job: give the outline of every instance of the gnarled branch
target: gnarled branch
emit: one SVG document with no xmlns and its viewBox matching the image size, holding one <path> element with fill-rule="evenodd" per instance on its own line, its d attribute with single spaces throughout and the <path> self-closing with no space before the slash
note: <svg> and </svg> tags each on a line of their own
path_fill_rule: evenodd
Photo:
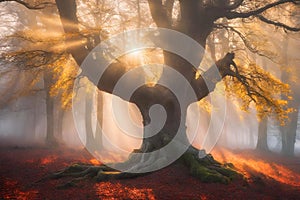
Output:
<svg viewBox="0 0 300 200">
<path fill-rule="evenodd" d="M 300 2 L 300 0 L 280 0 L 266 5 L 258 9 L 251 11 L 242 13 L 238 12 L 230 11 L 225 14 L 225 17 L 228 19 L 243 18 L 247 18 L 249 17 L 258 15 L 264 12 L 269 9 L 277 6 L 282 4 L 289 3 L 295 3 Z"/>
<path fill-rule="evenodd" d="M 268 19 L 262 15 L 257 15 L 256 17 L 262 21 L 268 24 L 274 25 L 274 26 L 283 28 L 284 29 L 290 31 L 296 32 L 300 31 L 300 28 L 294 27 L 289 26 L 283 23 L 275 21 Z"/>
<path fill-rule="evenodd" d="M 216 62 L 216 67 L 213 66 L 206 71 L 197 79 L 192 79 L 191 84 L 197 96 L 197 99 L 200 100 L 205 97 L 211 92 L 213 91 L 217 83 L 221 81 L 221 79 L 228 75 L 232 76 L 235 72 L 231 70 L 231 66 L 236 66 L 235 62 L 233 60 L 236 54 L 232 53 L 227 53 L 224 57 Z"/>
</svg>

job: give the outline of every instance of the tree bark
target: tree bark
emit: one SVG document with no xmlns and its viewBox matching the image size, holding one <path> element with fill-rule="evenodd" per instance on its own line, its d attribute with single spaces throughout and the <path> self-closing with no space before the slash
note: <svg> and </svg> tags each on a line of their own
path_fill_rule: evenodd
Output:
<svg viewBox="0 0 300 200">
<path fill-rule="evenodd" d="M 150 123 L 149 110 L 151 106 L 157 104 L 161 105 L 165 108 L 167 115 L 166 123 L 160 132 L 153 137 L 147 138 L 147 131 L 144 132 L 145 137 L 140 151 L 146 152 L 156 150 L 161 148 L 170 142 L 178 132 L 180 141 L 176 141 L 184 145 L 190 146 L 186 133 L 186 129 L 185 125 L 180 124 L 182 120 L 185 122 L 187 109 L 192 102 L 188 99 L 184 102 L 179 103 L 177 98 L 169 89 L 159 85 L 154 86 L 156 87 L 149 87 L 145 86 L 136 91 L 131 101 L 136 104 L 140 110 L 143 118 L 143 124 L 145 128 Z M 175 29 L 189 36 L 205 47 L 207 37 L 211 31 L 213 26 L 213 19 L 208 17 L 207 13 L 198 13 L 198 1 L 191 0 L 189 1 L 180 1 L 181 7 L 181 20 Z M 211 68 L 203 75 L 199 79 L 195 79 L 196 73 L 195 67 L 187 61 L 178 55 L 165 51 L 164 52 L 164 56 L 165 64 L 173 68 L 185 77 L 194 90 L 198 100 L 200 100 L 209 94 L 216 84 L 221 79 L 213 72 L 213 68 Z M 172 28 L 171 20 L 168 16 L 168 12 L 162 4 L 162 1 L 152 0 L 148 1 L 152 17 L 159 28 Z M 176 84 L 177 80 L 172 77 L 166 77 L 170 85 Z M 200 57 L 199 62 L 199 66 L 203 56 L 203 52 L 190 52 L 196 54 Z M 216 80 L 218 81 L 210 83 L 210 88 L 205 84 L 204 78 L 209 81 Z M 225 77 L 225 73 L 220 76 Z M 165 75 L 163 71 L 162 78 Z M 185 88 L 183 85 L 182 87 L 183 91 Z"/>
<path fill-rule="evenodd" d="M 282 72 L 282 81 L 291 85 L 292 92 L 293 98 L 292 100 L 284 98 L 288 101 L 288 103 L 289 107 L 294 108 L 295 111 L 289 114 L 288 118 L 290 119 L 286 120 L 286 124 L 280 127 L 282 139 L 282 147 L 281 152 L 283 155 L 290 156 L 294 156 L 294 151 L 295 143 L 297 128 L 298 115 L 300 103 L 297 94 L 297 88 L 294 87 L 292 82 L 291 80 L 293 75 L 289 72 L 284 70 Z M 289 65 L 288 53 L 289 43 L 289 39 L 284 39 L 283 42 L 283 51 L 287 53 L 284 56 L 284 62 L 288 67 Z"/>
<path fill-rule="evenodd" d="M 99 146 L 103 147 L 102 140 L 102 132 L 101 128 L 103 127 L 103 114 L 104 116 L 103 110 L 104 106 L 104 102 L 103 93 L 102 95 L 101 91 L 97 91 L 97 120 L 97 124 L 95 132 L 95 140 Z"/>
<path fill-rule="evenodd" d="M 258 136 L 256 149 L 260 151 L 269 151 L 267 140 L 267 130 L 268 122 L 268 118 L 264 117 L 266 118 L 264 118 L 259 122 L 258 131 Z"/>
<path fill-rule="evenodd" d="M 56 129 L 56 134 L 57 138 L 60 142 L 64 140 L 62 140 L 63 138 L 63 123 L 65 111 L 60 107 L 60 105 L 59 103 L 56 107 L 57 121 L 56 119 L 57 124 Z"/>
<path fill-rule="evenodd" d="M 258 128 L 258 137 L 256 149 L 260 151 L 269 151 L 268 144 L 267 132 L 268 126 L 268 117 L 265 117 L 259 121 Z M 267 69 L 267 64 L 265 59 L 263 59 L 262 62 L 262 66 L 264 70 Z"/>
<path fill-rule="evenodd" d="M 44 73 L 44 84 L 46 99 L 45 98 L 46 104 L 46 119 L 47 123 L 46 128 L 46 142 L 47 144 L 52 146 L 57 144 L 57 142 L 54 133 L 55 135 L 54 128 L 54 99 L 50 96 L 50 92 L 51 86 L 53 83 L 52 77 L 52 73 L 47 70 L 46 68 L 46 70 Z"/>
<path fill-rule="evenodd" d="M 132 101 L 136 104 L 140 111 L 142 115 L 144 128 L 144 137 L 141 149 L 139 149 L 143 152 L 149 152 L 157 150 L 168 144 L 175 136 L 178 131 L 180 135 L 180 141 L 177 142 L 188 145 L 188 141 L 185 132 L 179 130 L 181 128 L 180 125 L 181 118 L 186 116 L 186 113 L 181 112 L 182 108 L 178 101 L 176 97 L 169 89 L 164 87 L 160 85 L 157 85 L 154 87 L 143 86 L 134 93 L 132 97 Z M 151 123 L 151 119 L 149 115 L 150 108 L 156 104 L 158 104 L 164 107 L 167 115 L 167 119 L 162 129 L 158 133 L 151 137 L 148 137 L 152 134 L 151 130 L 147 130 L 147 126 Z M 185 107 L 187 108 L 187 104 Z"/>
<path fill-rule="evenodd" d="M 102 127 L 103 119 L 103 100 L 101 92 L 97 92 L 97 119 L 96 123 L 95 131 L 93 131 L 92 114 L 93 110 L 93 106 L 92 102 L 94 102 L 95 101 L 90 101 L 94 98 L 92 93 L 91 92 L 87 94 L 85 105 L 85 119 L 86 139 L 86 148 L 92 151 L 98 150 L 96 151 L 101 151 L 102 147 L 102 131 L 100 127 Z"/>
<path fill-rule="evenodd" d="M 181 121 L 185 121 L 187 109 L 190 104 L 205 97 L 214 89 L 216 85 L 224 76 L 228 75 L 228 71 L 233 61 L 233 54 L 227 55 L 221 60 L 216 63 L 219 71 L 216 71 L 213 66 L 208 70 L 198 79 L 195 78 L 196 72 L 194 66 L 184 59 L 177 55 L 164 50 L 164 55 L 165 63 L 177 71 L 185 77 L 197 96 L 197 100 L 186 99 L 186 101 L 180 104 L 175 96 L 169 89 L 159 85 L 152 87 L 145 85 L 136 90 L 132 97 L 125 100 L 136 104 L 140 110 L 143 118 L 143 122 L 145 129 L 144 135 L 147 137 L 148 133 L 147 126 L 151 121 L 149 115 L 151 106 L 158 104 L 164 107 L 167 114 L 166 122 L 161 131 L 152 137 L 145 138 L 140 150 L 148 152 L 161 148 L 173 139 L 175 134 L 179 131 L 181 141 L 177 141 L 185 145 L 190 145 L 185 132 L 185 127 L 180 127 Z M 194 0 L 186 1 L 180 1 L 181 11 L 181 19 L 177 27 L 172 27 L 167 11 L 160 0 L 149 0 L 148 2 L 152 16 L 158 27 L 171 28 L 186 34 L 195 40 L 205 48 L 206 43 L 206 39 L 213 27 L 215 18 L 208 12 L 198 12 L 199 1 Z M 62 24 L 66 33 L 72 33 L 78 31 L 78 20 L 76 16 L 76 3 L 74 0 L 60 1 L 57 0 L 56 2 L 62 20 Z M 109 93 L 113 93 L 114 88 L 118 81 L 126 72 L 124 67 L 119 63 L 113 63 L 106 69 L 97 85 L 98 89 Z M 74 49 L 66 49 L 74 58 L 79 66 L 83 62 L 82 56 L 88 54 L 88 50 L 79 47 Z M 162 77 L 171 84 L 176 84 L 174 77 L 167 77 L 167 73 L 163 72 Z M 199 58 L 199 66 L 203 56 L 203 52 L 190 52 Z M 141 78 L 138 73 L 129 81 L 133 82 Z M 185 95 L 185 86 L 182 86 L 182 95 Z M 122 98 L 122 94 L 116 94 Z M 127 83 L 124 83 L 125 87 Z M 219 75 L 220 71 L 221 77 Z"/>
<path fill-rule="evenodd" d="M 55 0 L 63 27 L 66 37 L 65 43 L 68 43 L 77 42 L 81 40 L 85 40 L 87 38 L 83 38 L 78 34 L 79 32 L 79 22 L 77 16 L 77 7 L 76 0 Z M 83 45 L 77 45 L 74 47 L 73 45 L 72 47 L 67 49 L 68 52 L 72 55 L 76 62 L 80 65 L 89 53 L 88 49 Z"/>
<path fill-rule="evenodd" d="M 92 124 L 92 109 L 93 107 L 92 102 L 94 101 L 91 101 L 93 97 L 92 92 L 88 92 L 87 95 L 85 102 L 85 121 L 86 139 L 86 147 L 93 150 L 95 144 L 94 141 L 93 131 Z"/>
<path fill-rule="evenodd" d="M 298 121 L 299 104 L 298 103 L 292 107 L 296 110 L 289 115 L 289 120 L 285 125 L 280 127 L 282 139 L 282 148 L 281 153 L 286 156 L 294 156 L 294 152 L 295 146 L 297 129 Z"/>
</svg>

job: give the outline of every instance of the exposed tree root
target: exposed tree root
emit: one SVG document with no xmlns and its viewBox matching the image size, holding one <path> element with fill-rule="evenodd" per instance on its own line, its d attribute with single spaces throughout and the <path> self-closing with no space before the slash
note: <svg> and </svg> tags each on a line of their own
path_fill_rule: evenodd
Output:
<svg viewBox="0 0 300 200">
<path fill-rule="evenodd" d="M 195 151 L 187 151 L 181 158 L 181 159 L 184 163 L 190 170 L 191 175 L 200 179 L 201 181 L 206 182 L 218 182 L 226 184 L 230 182 L 231 180 L 239 178 L 239 177 L 242 178 L 242 175 L 235 170 L 233 164 L 230 163 L 222 164 L 217 161 L 213 158 L 211 154 L 207 154 L 204 158 L 199 158 L 198 154 L 195 153 Z"/>
<path fill-rule="evenodd" d="M 243 176 L 235 171 L 232 164 L 222 164 L 216 161 L 210 154 L 205 154 L 204 158 L 199 158 L 199 150 L 191 147 L 186 153 L 182 155 L 178 162 L 182 162 L 189 168 L 191 175 L 198 178 L 204 182 L 217 182 L 227 184 L 232 180 L 236 178 Z M 70 181 L 58 186 L 59 189 L 64 189 L 70 187 L 77 186 L 77 183 L 85 179 L 92 179 L 98 182 L 114 179 L 124 179 L 133 178 L 144 175 L 149 173 L 134 173 L 122 172 L 105 165 L 101 165 L 97 166 L 89 164 L 80 163 L 78 164 L 74 164 L 62 170 L 52 174 L 45 178 L 48 179 L 57 179 L 67 177 L 72 177 L 71 181 Z M 121 163 L 115 165 L 131 166 L 127 164 L 133 160 L 136 162 L 137 159 L 141 161 L 133 168 L 139 168 L 147 166 L 148 161 L 141 157 L 137 158 L 136 156 L 134 157 L 129 157 L 128 161 Z M 151 159 L 149 162 L 153 162 Z"/>
<path fill-rule="evenodd" d="M 61 185 L 56 186 L 59 189 L 65 189 L 71 187 L 77 186 L 77 183 L 83 180 L 88 179 L 92 179 L 96 181 L 97 182 L 114 179 L 120 179 L 133 178 L 139 176 L 143 175 L 142 174 L 138 174 L 122 172 L 116 170 L 104 165 L 95 166 L 95 165 L 81 163 L 77 163 L 70 166 L 57 172 L 53 173 L 39 181 L 42 181 L 48 179 L 58 179 L 66 177 L 70 177 L 73 178 L 69 181 Z"/>
</svg>

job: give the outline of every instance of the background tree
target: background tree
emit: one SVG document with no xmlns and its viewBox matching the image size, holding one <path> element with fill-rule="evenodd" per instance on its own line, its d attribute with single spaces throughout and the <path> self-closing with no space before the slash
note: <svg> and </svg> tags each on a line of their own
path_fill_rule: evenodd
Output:
<svg viewBox="0 0 300 200">
<path fill-rule="evenodd" d="M 295 49 L 289 48 L 290 38 L 283 38 L 283 51 L 286 52 L 283 56 L 283 62 L 286 67 L 282 71 L 282 80 L 290 85 L 291 85 L 292 95 L 291 99 L 282 98 L 289 102 L 289 107 L 295 110 L 289 114 L 288 119 L 286 119 L 286 123 L 280 125 L 281 137 L 282 144 L 281 153 L 287 156 L 294 156 L 294 152 L 297 132 L 298 122 L 299 108 L 300 104 L 299 84 L 296 83 L 299 82 L 299 69 L 296 64 L 293 64 L 293 62 L 299 62 L 289 58 L 288 52 L 294 52 Z"/>
<path fill-rule="evenodd" d="M 45 94 L 46 120 L 46 141 L 51 147 L 56 146 L 62 142 L 62 138 L 63 120 L 64 112 L 70 108 L 73 90 L 73 82 L 76 76 L 77 69 L 69 56 L 62 51 L 63 47 L 63 35 L 61 26 L 57 25 L 54 19 L 58 19 L 56 6 L 53 10 L 54 3 L 47 2 L 45 3 L 41 2 L 29 7 L 26 3 L 17 2 L 22 5 L 15 4 L 17 9 L 13 10 L 16 18 L 11 17 L 10 20 L 18 22 L 19 18 L 26 19 L 25 22 L 21 21 L 19 27 L 14 26 L 14 30 L 5 37 L 1 38 L 6 43 L 10 42 L 10 45 L 6 45 L 2 52 L 1 56 L 5 67 L 2 72 L 1 77 L 10 76 L 11 81 L 15 80 L 15 83 L 19 83 L 21 87 L 13 86 L 16 91 L 10 95 L 6 91 L 5 98 L 7 99 L 2 99 L 2 106 L 6 105 L 15 99 L 25 96 L 35 95 L 34 93 L 43 90 Z M 26 81 L 21 83 L 21 79 L 18 79 L 18 75 L 22 73 L 26 73 Z M 22 16 L 21 12 L 26 13 L 24 10 L 28 12 L 27 18 Z M 3 3 L 9 11 L 11 4 Z M 39 87 L 36 91 L 36 84 L 42 85 L 43 89 Z M 9 86 L 9 82 L 5 81 L 5 85 Z"/>
</svg>

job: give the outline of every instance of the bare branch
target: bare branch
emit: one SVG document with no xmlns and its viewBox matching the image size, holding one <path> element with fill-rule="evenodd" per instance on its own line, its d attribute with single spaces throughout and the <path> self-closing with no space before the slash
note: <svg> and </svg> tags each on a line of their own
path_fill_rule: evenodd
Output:
<svg viewBox="0 0 300 200">
<path fill-rule="evenodd" d="M 269 20 L 271 19 L 268 19 L 262 15 L 257 15 L 256 17 L 262 21 L 269 24 L 274 25 L 274 26 L 284 28 L 286 30 L 296 32 L 300 31 L 300 28 L 294 27 L 289 26 L 280 22 Z"/>
<path fill-rule="evenodd" d="M 41 68 L 45 66 L 46 65 L 53 63 L 60 58 L 63 54 L 64 53 L 58 53 L 50 52 L 43 50 L 38 50 L 40 49 L 36 50 L 24 50 L 12 52 L 4 53 L 0 54 L 0 59 L 5 62 L 8 63 L 12 63 L 19 67 L 18 68 L 18 69 L 25 70 L 29 70 Z"/>
<path fill-rule="evenodd" d="M 277 62 L 271 57 L 267 55 L 263 52 L 258 49 L 257 48 L 257 47 L 253 45 L 253 43 L 247 39 L 247 35 L 245 35 L 235 28 L 234 27 L 222 24 L 215 24 L 215 27 L 221 29 L 225 29 L 234 33 L 239 37 L 245 46 L 249 51 L 258 55 L 266 58 L 273 61 L 275 63 Z"/>
<path fill-rule="evenodd" d="M 243 18 L 247 18 L 253 16 L 258 15 L 264 12 L 269 9 L 277 6 L 282 4 L 289 3 L 295 3 L 300 2 L 300 0 L 280 0 L 273 3 L 268 4 L 256 10 L 251 11 L 243 13 L 236 12 L 232 11 L 227 12 L 225 15 L 226 18 L 228 19 Z"/>
</svg>

